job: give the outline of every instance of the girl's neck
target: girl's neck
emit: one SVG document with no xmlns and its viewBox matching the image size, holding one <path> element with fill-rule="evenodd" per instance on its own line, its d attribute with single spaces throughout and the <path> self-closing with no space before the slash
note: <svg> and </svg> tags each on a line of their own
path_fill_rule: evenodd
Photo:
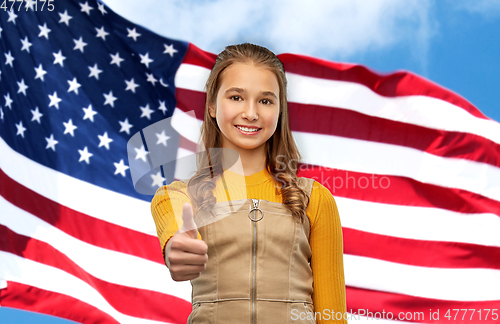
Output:
<svg viewBox="0 0 500 324">
<path fill-rule="evenodd" d="M 266 156 L 265 152 L 266 146 L 264 145 L 260 147 L 253 150 L 249 150 L 238 148 L 236 150 L 239 155 L 239 161 L 235 164 L 229 167 L 225 166 L 223 167 L 239 174 L 243 174 L 245 176 L 249 176 L 259 172 L 266 168 Z"/>
</svg>

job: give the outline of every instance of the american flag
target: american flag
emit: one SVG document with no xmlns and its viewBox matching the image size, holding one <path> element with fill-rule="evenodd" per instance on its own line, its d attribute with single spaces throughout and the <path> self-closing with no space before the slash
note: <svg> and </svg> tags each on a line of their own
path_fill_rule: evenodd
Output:
<svg viewBox="0 0 500 324">
<path fill-rule="evenodd" d="M 163 262 L 149 203 L 152 197 L 135 191 L 130 164 L 148 160 L 148 148 L 139 144 L 126 150 L 130 139 L 141 130 L 172 116 L 172 131 L 156 134 L 156 145 L 172 148 L 175 156 L 182 157 L 194 153 L 204 112 L 204 84 L 216 56 L 189 43 L 167 39 L 121 18 L 100 2 L 68 0 L 55 2 L 53 12 L 31 6 L 0 11 L 1 86 L 0 133 L 0 305 L 50 314 L 85 323 L 184 323 L 191 309 L 189 282 L 173 282 Z M 298 175 L 313 178 L 330 189 L 337 202 L 343 227 L 347 307 L 355 320 L 390 312 L 396 319 L 401 312 L 408 322 L 437 323 L 500 323 L 500 125 L 484 116 L 476 107 L 452 92 L 406 71 L 381 76 L 360 65 L 341 64 L 295 54 L 280 54 L 287 71 L 291 128 L 304 158 Z M 177 169 L 165 174 L 153 173 L 145 177 L 152 189 L 179 178 Z"/>
</svg>

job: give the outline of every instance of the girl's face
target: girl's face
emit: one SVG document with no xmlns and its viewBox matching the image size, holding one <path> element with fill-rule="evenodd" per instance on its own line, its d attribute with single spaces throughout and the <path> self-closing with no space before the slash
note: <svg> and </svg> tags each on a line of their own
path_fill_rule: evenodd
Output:
<svg viewBox="0 0 500 324">
<path fill-rule="evenodd" d="M 252 64 L 238 63 L 233 63 L 220 74 L 221 82 L 214 105 L 209 105 L 210 115 L 215 118 L 222 133 L 222 148 L 230 148 L 239 152 L 243 150 L 262 150 L 265 155 L 266 142 L 274 133 L 278 124 L 280 102 L 279 101 L 279 84 L 276 76 L 272 71 Z"/>
</svg>

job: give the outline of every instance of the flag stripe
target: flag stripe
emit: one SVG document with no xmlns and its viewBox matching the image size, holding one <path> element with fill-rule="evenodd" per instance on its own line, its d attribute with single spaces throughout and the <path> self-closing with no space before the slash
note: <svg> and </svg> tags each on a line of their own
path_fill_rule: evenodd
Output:
<svg viewBox="0 0 500 324">
<path fill-rule="evenodd" d="M 0 195 L 7 201 L 44 221 L 69 235 L 87 243 L 107 249 L 140 257 L 157 263 L 164 264 L 159 246 L 159 242 L 156 236 L 149 235 L 98 219 L 78 212 L 58 203 L 44 197 L 16 182 L 9 177 L 0 168 L 0 181 L 3 185 L 0 189 Z M 132 242 L 135 241 L 145 243 L 140 245 L 124 245 L 120 243 L 122 239 Z M 116 238 L 119 236 L 120 240 L 113 239 L 109 237 L 110 233 Z M 90 231 L 82 230 L 82 228 L 91 228 L 94 230 Z M 151 249 L 151 246 L 158 246 L 158 250 Z"/>
<path fill-rule="evenodd" d="M 493 301 L 454 301 L 423 298 L 381 291 L 363 289 L 352 287 L 347 287 L 346 292 L 347 297 L 350 302 L 350 307 L 348 311 L 358 312 L 358 309 L 362 309 L 366 313 L 369 311 L 373 313 L 385 311 L 392 312 L 396 318 L 400 312 L 406 313 L 423 312 L 425 316 L 423 321 L 417 321 L 423 323 L 498 323 L 498 319 L 494 320 L 491 316 L 491 310 L 495 309 L 499 310 L 499 300 Z M 469 318 L 461 321 L 464 312 L 460 313 L 460 319 L 454 320 L 455 312 L 451 310 L 451 321 L 445 317 L 447 310 L 454 309 L 468 309 L 483 310 L 480 322 L 477 312 L 470 321 L 470 317 L 473 311 L 469 311 Z M 430 320 L 429 311 L 435 312 L 439 309 L 439 320 Z M 487 308 L 490 310 L 490 316 L 486 321 L 485 317 Z M 415 316 L 412 314 L 408 316 Z"/>
<path fill-rule="evenodd" d="M 130 255 L 98 247 L 76 239 L 30 214 L 9 203 L 0 196 L 0 206 L 4 212 L 0 217 L 0 223 L 20 235 L 28 236 L 46 243 L 63 254 L 70 256 L 75 263 L 90 274 L 102 280 L 120 285 L 145 289 L 162 293 L 168 292 L 175 294 L 172 280 L 165 265 L 150 261 Z M 189 299 L 185 292 L 180 291 L 178 297 Z M 159 281 L 158 278 L 166 278 Z M 106 267 L 101 266 L 106 263 Z"/>
<path fill-rule="evenodd" d="M 25 284 L 13 281 L 9 281 L 7 289 L 0 289 L 0 298 L 3 307 L 9 307 L 27 310 L 28 311 L 37 312 L 64 318 L 80 323 L 85 323 L 90 317 L 94 323 L 120 324 L 117 320 L 105 312 L 94 306 L 82 301 L 76 297 L 72 297 L 71 294 L 59 293 L 39 288 L 29 284 Z"/>
<path fill-rule="evenodd" d="M 500 271 L 491 269 L 471 268 L 466 269 L 446 268 L 436 268 L 408 265 L 370 258 L 345 254 L 344 258 L 345 280 L 346 286 L 397 293 L 425 298 L 461 301 L 500 301 Z"/>
<path fill-rule="evenodd" d="M 186 319 L 178 313 L 170 312 L 162 306 L 167 305 L 180 310 L 180 314 L 184 314 L 191 310 L 191 303 L 183 299 L 162 293 L 115 284 L 99 279 L 83 269 L 73 260 L 69 256 L 57 250 L 47 243 L 23 235 L 19 235 L 6 227 L 0 225 L 0 241 L 3 241 L 0 247 L 4 252 L 8 252 L 27 259 L 60 269 L 72 275 L 85 282 L 96 289 L 109 303 L 114 308 L 118 311 L 124 314 L 136 317 L 141 317 L 158 321 L 179 322 Z M 126 300 L 122 296 L 127 296 Z"/>
<path fill-rule="evenodd" d="M 376 175 L 345 170 L 333 169 L 326 171 L 324 167 L 313 165 L 305 164 L 300 166 L 300 176 L 311 178 L 321 183 L 331 191 L 333 195 L 343 197 L 366 201 L 407 206 L 434 207 L 464 213 L 492 213 L 500 216 L 500 204 L 498 201 L 486 198 L 476 194 L 459 189 L 449 188 L 445 188 L 431 184 L 423 183 L 409 178 L 385 175 Z M 337 177 L 344 180 L 344 185 L 340 186 L 340 181 L 336 184 L 332 183 L 335 177 Z M 372 176 L 378 181 L 374 187 L 370 184 Z M 355 187 L 347 184 L 355 184 Z"/>
<path fill-rule="evenodd" d="M 344 254 L 363 256 L 382 260 L 410 265 L 438 268 L 484 268 L 500 270 L 500 265 L 497 260 L 500 260 L 500 248 L 462 243 L 429 241 L 408 239 L 384 235 L 380 235 L 353 229 L 343 226 Z M 429 255 L 429 251 L 434 252 Z"/>
<path fill-rule="evenodd" d="M 337 196 L 335 198 L 339 211 L 343 227 L 346 227 L 364 232 L 401 238 L 415 239 L 421 241 L 430 241 L 451 242 L 496 247 L 500 247 L 500 218 L 496 215 L 490 213 L 478 214 L 472 214 L 460 213 L 436 208 L 395 205 L 363 201 Z"/>
<path fill-rule="evenodd" d="M 65 295 L 71 296 L 100 309 L 115 319 L 120 323 L 160 323 L 162 322 L 152 320 L 144 319 L 126 315 L 113 308 L 94 287 L 66 272 L 60 269 L 46 265 L 6 252 L 0 251 L 0 257 L 3 261 L 4 267 L 0 268 L 1 276 L 10 282 L 12 281 Z"/>
</svg>

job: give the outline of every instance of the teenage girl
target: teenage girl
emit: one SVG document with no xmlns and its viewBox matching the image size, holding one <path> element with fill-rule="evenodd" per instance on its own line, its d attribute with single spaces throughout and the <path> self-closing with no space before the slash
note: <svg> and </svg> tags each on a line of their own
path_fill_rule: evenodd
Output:
<svg viewBox="0 0 500 324">
<path fill-rule="evenodd" d="M 196 175 L 187 180 L 174 182 L 159 189 L 152 200 L 151 209 L 166 264 L 174 281 L 191 280 L 193 309 L 187 323 L 348 323 L 343 318 L 346 311 L 342 232 L 338 211 L 334 198 L 327 188 L 312 179 L 296 177 L 297 165 L 301 158 L 290 129 L 287 102 L 287 83 L 283 64 L 272 52 L 261 46 L 246 43 L 227 47 L 217 57 L 206 84 L 206 103 L 201 139 L 206 148 L 231 149 L 238 153 L 244 174 L 231 171 L 224 163 L 224 154 L 211 151 L 198 163 Z M 201 225 L 198 219 L 209 220 Z"/>
</svg>

